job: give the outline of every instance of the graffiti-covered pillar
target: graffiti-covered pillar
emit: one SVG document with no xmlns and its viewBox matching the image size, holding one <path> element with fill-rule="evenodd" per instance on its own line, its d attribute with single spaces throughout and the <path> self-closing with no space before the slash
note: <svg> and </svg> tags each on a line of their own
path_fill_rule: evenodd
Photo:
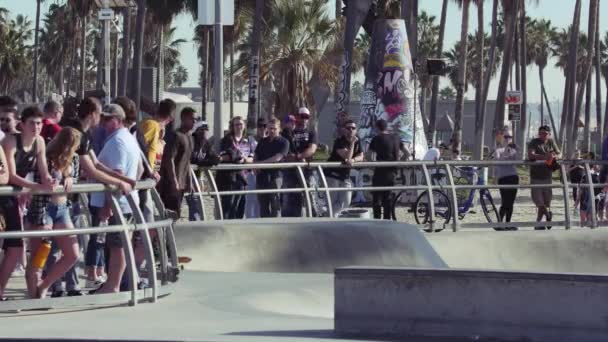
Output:
<svg viewBox="0 0 608 342">
<path fill-rule="evenodd" d="M 421 159 L 427 150 L 426 139 L 422 124 L 421 114 L 419 108 L 419 99 L 415 99 L 413 66 L 404 21 L 397 19 L 393 20 L 377 20 L 374 25 L 372 40 L 372 47 L 366 70 L 365 86 L 361 101 L 361 111 L 359 137 L 364 146 L 368 146 L 375 133 L 374 123 L 381 118 L 387 121 L 392 132 L 399 135 L 403 143 L 410 151 L 415 152 L 416 159 Z"/>
</svg>

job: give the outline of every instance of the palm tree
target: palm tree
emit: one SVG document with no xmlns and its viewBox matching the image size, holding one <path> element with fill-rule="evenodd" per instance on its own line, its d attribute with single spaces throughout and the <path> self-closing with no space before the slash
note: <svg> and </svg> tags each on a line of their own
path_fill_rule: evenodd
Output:
<svg viewBox="0 0 608 342">
<path fill-rule="evenodd" d="M 170 83 L 172 86 L 181 87 L 188 79 L 188 72 L 186 68 L 180 64 L 178 64 L 171 73 L 169 79 L 170 79 Z"/>
<path fill-rule="evenodd" d="M 418 39 L 418 45 L 417 49 L 418 55 L 418 59 L 422 65 L 426 65 L 426 60 L 434 56 L 437 49 L 438 42 L 439 28 L 435 23 L 435 17 L 428 14 L 423 10 L 418 17 L 417 25 Z M 428 75 L 426 68 L 421 68 L 423 69 L 418 71 L 418 79 L 420 83 L 421 93 L 421 112 L 427 139 L 432 142 L 429 138 L 428 115 L 426 108 L 427 100 L 427 95 L 432 85 L 432 79 L 430 75 Z"/>
<path fill-rule="evenodd" d="M 599 23 L 600 15 L 598 10 L 597 17 L 598 15 L 597 21 L 598 20 L 596 27 L 596 42 L 594 60 L 595 77 L 596 95 L 596 128 L 597 132 L 596 137 L 597 137 L 596 142 L 597 146 L 601 146 L 603 134 L 602 113 L 601 77 L 601 63 L 602 43 L 600 33 L 600 21 Z"/>
<path fill-rule="evenodd" d="M 608 90 L 608 31 L 606 33 L 600 48 L 600 66 L 607 90 Z M 608 91 L 607 91 L 606 95 L 604 121 L 603 132 L 608 132 Z"/>
<path fill-rule="evenodd" d="M 19 14 L 15 19 L 10 20 L 6 19 L 6 23 L 0 35 L 0 46 L 3 46 L 0 50 L 0 73 L 3 77 L 0 77 L 0 93 L 6 94 L 10 94 L 13 89 L 12 84 L 20 78 L 27 78 L 29 81 L 29 75 L 25 74 L 28 69 L 28 62 L 31 58 L 31 49 L 28 43 L 32 37 L 31 21 Z"/>
<path fill-rule="evenodd" d="M 33 80 L 32 94 L 34 102 L 38 101 L 37 93 L 38 71 L 38 57 L 39 41 L 40 19 L 41 5 L 44 0 L 36 0 L 36 16 L 35 23 L 34 40 L 33 57 L 34 61 Z"/>
<path fill-rule="evenodd" d="M 208 78 L 209 60 L 208 56 L 210 49 L 209 45 L 210 41 L 209 34 L 210 36 L 209 28 L 203 25 L 195 27 L 195 33 L 194 40 L 198 46 L 197 54 L 201 67 L 200 81 L 202 97 L 202 111 L 201 113 L 203 120 L 206 120 L 207 115 L 206 106 L 207 102 L 208 86 Z"/>
<path fill-rule="evenodd" d="M 483 150 L 485 126 L 485 114 L 481 111 L 484 91 L 484 67 L 479 67 L 477 76 L 477 84 L 475 96 L 475 129 L 477 139 L 474 145 L 473 158 L 479 160 L 483 159 Z M 486 37 L 484 33 L 484 0 L 474 0 L 477 7 L 477 16 L 478 26 L 476 48 L 477 53 L 475 63 L 479 66 L 485 65 L 485 50 L 484 48 Z"/>
<path fill-rule="evenodd" d="M 488 70 L 495 70 L 497 63 L 497 51 L 499 36 L 498 8 L 499 4 L 499 0 L 493 0 L 491 31 L 491 42 L 490 44 Z M 475 145 L 481 148 L 477 153 L 477 157 L 482 158 L 483 156 L 482 150 L 483 150 L 483 145 L 485 138 L 485 125 L 486 107 L 489 90 L 489 86 L 492 76 L 490 73 L 485 73 L 484 78 L 483 85 L 479 108 L 479 112 L 481 115 L 484 122 L 479 124 L 479 127 L 482 127 L 478 138 L 476 141 Z M 480 15 L 478 6 L 478 17 Z M 481 19 L 477 20 L 481 22 Z"/>
<path fill-rule="evenodd" d="M 506 30 L 503 42 L 503 56 L 500 79 L 497 93 L 495 114 L 493 127 L 495 131 L 503 127 L 505 119 L 505 99 L 509 76 L 513 60 L 513 49 L 515 41 L 514 36 L 519 5 L 519 1 L 506 0 L 502 0 L 503 17 L 506 24 Z"/>
<path fill-rule="evenodd" d="M 247 127 L 249 132 L 251 133 L 255 130 L 257 120 L 260 114 L 258 110 L 260 98 L 260 70 L 261 66 L 260 59 L 260 51 L 261 39 L 263 31 L 264 10 L 266 5 L 264 0 L 255 0 L 255 11 L 251 36 L 249 56 L 250 56 L 249 64 L 249 99 L 247 119 Z"/>
<path fill-rule="evenodd" d="M 133 78 L 131 92 L 131 98 L 135 101 L 137 108 L 137 112 L 139 113 L 141 98 L 141 72 L 144 38 L 145 23 L 147 8 L 147 0 L 138 0 L 137 5 L 136 33 L 134 49 L 133 64 L 133 72 L 132 76 Z"/>
<path fill-rule="evenodd" d="M 444 101 L 453 100 L 455 99 L 456 95 L 456 93 L 454 89 L 448 86 L 446 86 L 440 90 L 439 95 L 440 99 Z"/>
<path fill-rule="evenodd" d="M 461 33 L 458 69 L 459 70 L 457 86 L 456 88 L 457 94 L 455 108 L 455 112 L 454 129 L 452 139 L 452 149 L 455 150 L 461 151 L 461 146 L 463 115 L 466 80 L 466 74 L 468 58 L 467 48 L 468 44 L 467 38 L 468 36 L 469 14 L 470 0 L 459 0 L 458 2 L 461 6 L 462 10 Z"/>
<path fill-rule="evenodd" d="M 573 23 L 571 27 L 569 53 L 567 68 L 567 72 L 564 101 L 562 115 L 565 120 L 562 120 L 562 124 L 560 127 L 560 136 L 562 139 L 563 149 L 569 156 L 574 144 L 568 140 L 576 133 L 578 125 L 574 110 L 575 110 L 577 75 L 577 69 L 576 67 L 578 59 L 578 45 L 579 41 L 577 38 L 579 35 L 581 4 L 581 0 L 576 0 L 573 18 Z"/>
<path fill-rule="evenodd" d="M 88 18 L 93 8 L 94 2 L 91 0 L 69 0 L 68 4 L 78 15 L 80 26 L 80 58 L 80 79 L 78 89 L 79 98 L 84 98 L 85 84 L 86 80 L 87 64 L 86 57 L 87 59 L 87 26 Z"/>
<path fill-rule="evenodd" d="M 153 45 L 150 46 L 148 50 L 144 52 L 143 58 L 144 64 L 149 66 L 160 65 L 159 59 L 163 56 L 164 60 L 162 64 L 164 69 L 159 71 L 162 75 L 163 79 L 169 80 L 170 74 L 179 63 L 180 53 L 180 46 L 187 41 L 183 39 L 174 39 L 177 27 L 169 27 L 165 26 L 162 34 L 163 40 L 162 45 L 159 45 L 157 40 L 153 40 Z M 160 49 L 163 52 L 159 53 Z"/>
<path fill-rule="evenodd" d="M 527 33 L 528 29 L 526 11 L 526 0 L 520 0 L 519 21 L 519 32 L 520 36 L 519 47 L 519 51 L 520 69 L 516 71 L 521 77 L 521 91 L 522 95 L 521 114 L 518 139 L 519 141 L 519 146 L 526 146 L 527 141 L 528 127 L 527 98 L 527 67 L 528 63 L 526 59 L 527 53 L 526 54 L 527 46 Z M 522 153 L 522 157 L 525 157 L 526 153 Z"/>
<path fill-rule="evenodd" d="M 575 115 L 580 116 L 580 112 L 586 87 L 590 78 L 590 74 L 593 64 L 594 53 L 593 52 L 595 48 L 596 31 L 598 16 L 599 0 L 590 0 L 588 27 L 588 36 L 589 38 L 586 57 L 583 66 L 584 64 L 583 78 L 576 93 L 576 100 Z M 572 132 L 570 140 L 572 144 L 570 145 L 569 156 L 573 153 L 576 147 L 576 129 L 572 129 Z M 586 117 L 585 124 L 585 135 L 584 140 L 589 145 L 590 145 L 589 131 L 590 120 Z M 591 89 L 587 89 L 586 92 L 591 95 Z M 588 152 L 590 146 L 585 146 Z"/>
<path fill-rule="evenodd" d="M 147 26 L 147 30 L 155 39 L 156 52 L 159 56 L 155 60 L 157 67 L 157 83 L 156 96 L 158 102 L 162 94 L 166 68 L 164 67 L 165 59 L 165 47 L 161 48 L 166 42 L 164 35 L 170 31 L 170 25 L 175 16 L 186 10 L 186 1 L 180 0 L 148 0 L 147 2 L 148 14 L 151 20 L 152 24 Z"/>
<path fill-rule="evenodd" d="M 429 117 L 429 133 L 427 137 L 431 141 L 433 145 L 436 143 L 436 128 L 437 106 L 437 102 L 439 95 L 439 85 L 440 81 L 438 76 L 433 76 L 433 83 L 431 93 L 431 105 Z M 439 36 L 438 36 L 436 56 L 441 56 L 443 53 L 443 49 L 445 30 L 447 15 L 447 10 L 448 0 L 443 0 L 442 7 L 439 29 Z"/>
<path fill-rule="evenodd" d="M 546 92 L 544 82 L 544 71 L 548 63 L 548 60 L 553 56 L 552 52 L 551 43 L 557 33 L 550 20 L 541 19 L 532 23 L 531 31 L 529 34 L 527 54 L 528 54 L 528 60 L 534 62 L 538 68 L 540 85 L 541 85 L 540 93 L 541 99 L 541 122 L 544 122 L 544 104 L 546 103 L 549 114 L 550 121 L 554 132 L 557 132 L 554 120 Z"/>
</svg>

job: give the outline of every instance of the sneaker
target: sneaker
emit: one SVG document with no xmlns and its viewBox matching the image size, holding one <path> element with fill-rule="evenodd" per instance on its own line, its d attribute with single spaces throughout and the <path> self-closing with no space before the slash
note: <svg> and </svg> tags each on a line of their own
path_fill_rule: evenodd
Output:
<svg viewBox="0 0 608 342">
<path fill-rule="evenodd" d="M 77 296 L 81 296 L 84 294 L 80 291 L 82 290 L 71 290 L 67 292 L 67 296 L 70 297 Z"/>
<path fill-rule="evenodd" d="M 51 295 L 50 297 L 53 298 L 59 298 L 64 296 L 65 292 L 66 291 L 60 290 L 56 291 L 54 291 Z"/>
<path fill-rule="evenodd" d="M 99 280 L 93 280 L 95 281 L 90 280 L 86 280 L 85 284 L 85 288 L 96 288 L 100 286 L 103 282 Z"/>
<path fill-rule="evenodd" d="M 546 216 L 546 220 L 547 222 L 551 222 L 552 220 L 552 212 L 547 212 Z M 553 227 L 551 226 L 547 226 L 547 229 L 549 230 Z"/>
<path fill-rule="evenodd" d="M 24 265 L 18 264 L 14 271 L 12 272 L 11 277 L 20 277 L 25 276 L 25 270 L 23 266 Z"/>
</svg>

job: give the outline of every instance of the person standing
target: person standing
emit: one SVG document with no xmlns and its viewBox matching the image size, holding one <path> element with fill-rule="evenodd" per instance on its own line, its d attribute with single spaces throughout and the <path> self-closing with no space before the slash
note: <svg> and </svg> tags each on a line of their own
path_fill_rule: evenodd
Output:
<svg viewBox="0 0 608 342">
<path fill-rule="evenodd" d="M 245 197 L 245 218 L 256 218 L 260 217 L 260 209 L 258 200 L 257 195 L 253 194 L 247 194 Z M 258 144 L 262 139 L 266 137 L 266 128 L 267 126 L 265 118 L 259 118 L 257 122 L 256 132 L 255 136 L 250 136 L 249 138 L 252 143 L 254 147 L 254 152 Z M 247 175 L 247 190 L 253 190 L 257 189 L 256 178 L 255 172 L 249 172 Z"/>
<path fill-rule="evenodd" d="M 289 142 L 284 138 L 279 135 L 280 122 L 275 118 L 269 120 L 267 127 L 268 136 L 264 138 L 259 142 L 255 151 L 255 162 L 260 163 L 277 163 L 282 161 L 289 152 Z M 260 207 L 260 217 L 278 217 L 280 209 L 279 193 L 271 194 L 258 194 L 258 200 Z M 280 189 L 281 182 L 279 170 L 275 169 L 259 170 L 256 179 L 258 189 Z"/>
<path fill-rule="evenodd" d="M 239 164 L 248 164 L 253 162 L 254 158 L 255 145 L 244 135 L 244 122 L 241 116 L 236 116 L 231 121 L 228 135 L 223 138 L 220 143 L 220 156 L 222 163 Z M 216 175 L 216 180 L 219 191 L 239 191 L 244 190 L 247 185 L 246 179 L 248 171 L 244 170 L 238 170 L 234 171 L 218 171 Z M 223 195 L 221 198 L 221 203 L 224 219 L 242 219 L 245 211 L 245 195 Z"/>
<path fill-rule="evenodd" d="M 207 135 L 209 131 L 208 124 L 205 122 L 200 122 L 200 126 L 196 128 L 193 134 L 194 146 L 191 158 L 191 163 L 200 167 L 211 167 L 217 165 L 220 161 L 220 159 L 215 152 L 212 145 L 208 139 Z M 186 196 L 186 200 L 189 208 L 189 221 L 198 221 L 203 219 L 203 216 L 201 200 L 199 196 L 191 193 Z M 195 175 L 200 179 L 200 170 L 196 170 Z"/>
<path fill-rule="evenodd" d="M 551 185 L 553 169 L 557 164 L 557 159 L 560 155 L 560 151 L 556 144 L 551 138 L 551 129 L 547 126 L 541 126 L 538 130 L 538 137 L 532 140 L 528 145 L 528 158 L 533 161 L 544 161 L 545 163 L 538 165 L 532 165 L 530 168 L 530 184 L 535 185 Z M 552 198 L 552 188 L 532 188 L 531 193 L 532 199 L 537 208 L 537 217 L 536 221 L 539 222 L 545 217 L 547 222 L 552 221 L 552 213 L 550 209 Z M 534 228 L 538 230 L 551 229 L 550 225 L 546 227 L 538 226 Z"/>
<path fill-rule="evenodd" d="M 350 120 L 345 120 L 343 127 L 343 135 L 337 138 L 334 142 L 331 154 L 328 161 L 333 162 L 337 161 L 342 163 L 346 166 L 351 166 L 356 162 L 363 161 L 363 153 L 357 135 L 357 127 L 354 121 Z M 328 186 L 334 188 L 352 188 L 352 183 L 350 177 L 350 168 L 340 168 L 336 169 L 330 169 L 326 170 L 326 174 Z M 340 211 L 350 205 L 352 192 L 348 191 L 331 192 L 331 204 L 333 214 L 337 217 Z"/>
<path fill-rule="evenodd" d="M 180 115 L 181 125 L 179 129 L 167 141 L 161 162 L 160 179 L 157 184 L 157 188 L 166 208 L 174 211 L 179 215 L 181 211 L 181 205 L 184 193 L 192 190 L 190 171 L 190 163 L 194 145 L 193 138 L 189 133 L 194 128 L 196 112 L 193 108 L 187 107 L 182 110 Z"/>
<path fill-rule="evenodd" d="M 58 123 L 60 122 L 63 115 L 63 106 L 55 101 L 49 101 L 44 105 L 43 109 L 44 115 L 43 122 L 43 126 L 41 131 L 41 135 L 47 145 L 61 129 L 61 127 Z"/>
<path fill-rule="evenodd" d="M 119 105 L 111 104 L 104 109 L 103 115 L 103 124 L 108 135 L 107 140 L 99 156 L 99 161 L 116 172 L 136 183 L 143 170 L 140 148 L 135 138 L 124 125 L 125 113 Z M 113 293 L 119 291 L 122 277 L 126 268 L 126 258 L 124 252 L 120 233 L 106 233 L 106 245 L 109 251 L 108 277 L 106 282 L 99 288 L 91 293 Z M 111 198 L 114 194 L 96 192 L 91 195 L 91 215 L 96 217 L 99 222 L 107 221 L 109 225 L 116 225 L 121 224 L 116 215 L 111 215 Z M 120 195 L 117 199 L 121 210 L 127 220 L 132 219 L 132 210 L 125 195 Z M 137 192 L 130 192 L 135 204 L 139 200 Z"/>
<path fill-rule="evenodd" d="M 53 191 L 53 184 L 47 166 L 44 140 L 40 136 L 43 114 L 36 106 L 25 108 L 21 115 L 23 132 L 6 136 L 2 143 L 6 159 L 5 167 L 9 176 L 9 183 L 18 188 L 26 188 L 39 191 Z M 3 296 L 8 280 L 24 250 L 23 239 L 6 239 L 3 244 L 4 256 L 0 265 L 0 301 L 5 300 Z M 5 210 L 6 231 L 22 231 L 23 227 L 21 197 L 15 196 L 0 197 L 1 207 Z M 36 284 L 33 280 L 34 271 L 29 264 L 26 273 L 26 281 L 29 296 L 35 298 L 37 290 Z M 36 171 L 40 173 L 41 183 L 33 182 L 33 175 Z"/>
<path fill-rule="evenodd" d="M 153 118 L 149 118 L 144 120 L 140 123 L 138 128 L 143 138 L 145 152 L 149 165 L 153 168 L 155 166 L 158 154 L 162 154 L 160 147 L 161 145 L 162 131 L 167 129 L 167 127 L 174 119 L 177 106 L 176 106 L 175 102 L 169 99 L 165 99 L 159 103 L 158 109 Z M 156 171 L 154 176 L 158 182 L 160 176 Z"/>
<path fill-rule="evenodd" d="M 299 109 L 295 128 L 294 128 L 290 145 L 290 153 L 284 160 L 288 162 L 305 162 L 311 160 L 317 149 L 317 144 L 316 133 L 308 128 L 308 124 L 310 119 L 310 113 L 307 108 L 303 107 Z M 282 209 L 282 217 L 301 217 L 304 201 L 302 193 L 288 193 L 284 195 L 284 205 Z M 300 182 L 296 168 L 290 168 L 283 171 L 283 188 L 300 188 L 304 185 Z M 310 170 L 303 170 L 305 181 L 310 177 Z"/>
<path fill-rule="evenodd" d="M 12 135 L 18 133 L 17 126 L 17 110 L 10 107 L 6 107 L 0 110 L 0 129 L 4 136 Z"/>
<path fill-rule="evenodd" d="M 497 136 L 497 140 L 498 146 L 494 153 L 494 159 L 501 161 L 514 161 L 518 159 L 518 147 L 513 141 L 513 136 L 511 131 L 508 127 L 504 127 Z M 511 222 L 515 200 L 517 195 L 517 189 L 500 189 L 501 203 L 499 214 L 501 222 Z M 495 166 L 495 176 L 499 185 L 515 185 L 519 184 L 519 179 L 515 165 L 511 164 L 504 164 Z M 517 227 L 510 227 L 508 228 L 494 228 L 497 230 L 517 230 Z"/>
<path fill-rule="evenodd" d="M 389 132 L 387 122 L 382 119 L 375 122 L 378 133 L 372 140 L 368 148 L 376 154 L 375 160 L 379 162 L 398 161 L 400 157 L 401 142 L 398 136 Z M 382 219 L 391 220 L 392 208 L 391 191 L 374 191 L 372 195 L 373 197 L 373 213 L 375 219 Z M 396 172 L 396 168 L 376 167 L 372 179 L 372 186 L 379 187 L 394 186 Z"/>
</svg>

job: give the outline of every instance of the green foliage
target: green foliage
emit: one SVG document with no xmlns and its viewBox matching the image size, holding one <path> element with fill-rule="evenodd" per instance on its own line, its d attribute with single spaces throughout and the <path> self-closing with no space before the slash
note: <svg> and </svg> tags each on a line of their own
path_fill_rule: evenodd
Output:
<svg viewBox="0 0 608 342">
<path fill-rule="evenodd" d="M 0 77 L 0 93 L 7 94 L 12 93 L 14 86 L 19 80 L 30 79 L 31 74 L 28 75 L 29 66 L 31 65 L 31 46 L 29 45 L 33 35 L 32 22 L 26 17 L 19 15 L 12 19 L 8 18 L 8 11 L 4 11 L 0 10 L 0 23 L 2 28 L 0 31 L 0 73 L 3 77 Z"/>
</svg>

